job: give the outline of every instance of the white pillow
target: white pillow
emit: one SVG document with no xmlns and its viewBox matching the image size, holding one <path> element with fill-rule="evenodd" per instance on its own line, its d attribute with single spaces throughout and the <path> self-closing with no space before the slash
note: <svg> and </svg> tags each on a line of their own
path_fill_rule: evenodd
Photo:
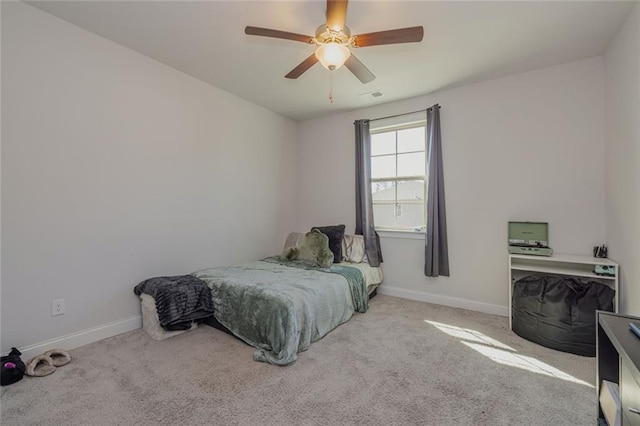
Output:
<svg viewBox="0 0 640 426">
<path fill-rule="evenodd" d="M 343 254 L 343 260 L 348 262 L 355 263 L 368 262 L 368 260 L 365 249 L 364 244 L 364 240 L 363 236 L 359 235 L 344 235 L 342 248 Z"/>
</svg>

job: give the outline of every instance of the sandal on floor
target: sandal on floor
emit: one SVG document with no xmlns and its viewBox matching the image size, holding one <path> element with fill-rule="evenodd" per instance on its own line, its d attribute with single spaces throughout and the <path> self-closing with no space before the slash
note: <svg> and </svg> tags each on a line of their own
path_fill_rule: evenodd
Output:
<svg viewBox="0 0 640 426">
<path fill-rule="evenodd" d="M 25 373 L 29 376 L 39 377 L 46 376 L 54 372 L 57 368 L 53 365 L 53 361 L 51 357 L 43 355 L 39 355 L 29 360 L 26 365 L 26 369 Z"/>
<path fill-rule="evenodd" d="M 62 349 L 55 349 L 47 351 L 42 356 L 47 356 L 51 358 L 55 367 L 63 366 L 67 364 L 71 361 L 71 357 L 69 353 Z"/>
</svg>

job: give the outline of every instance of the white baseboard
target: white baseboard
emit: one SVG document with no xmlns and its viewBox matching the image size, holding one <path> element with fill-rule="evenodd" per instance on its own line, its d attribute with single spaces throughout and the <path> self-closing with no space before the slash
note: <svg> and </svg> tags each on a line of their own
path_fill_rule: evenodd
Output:
<svg viewBox="0 0 640 426">
<path fill-rule="evenodd" d="M 91 343 L 120 334 L 137 329 L 142 327 L 142 316 L 136 316 L 130 318 L 109 323 L 70 334 L 41 342 L 21 348 L 18 348 L 22 354 L 21 357 L 24 362 L 31 358 L 52 349 L 73 349 Z"/>
<path fill-rule="evenodd" d="M 504 306 L 491 304 L 453 297 L 434 294 L 381 285 L 377 290 L 379 294 L 392 296 L 436 304 L 475 311 L 490 314 L 508 317 L 509 312 L 508 307 Z"/>
</svg>

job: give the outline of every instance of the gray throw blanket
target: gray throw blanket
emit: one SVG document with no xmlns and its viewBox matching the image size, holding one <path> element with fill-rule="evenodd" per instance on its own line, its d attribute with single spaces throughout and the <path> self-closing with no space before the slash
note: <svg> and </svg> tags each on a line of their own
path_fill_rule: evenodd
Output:
<svg viewBox="0 0 640 426">
<path fill-rule="evenodd" d="M 280 365 L 290 364 L 297 359 L 297 353 L 308 349 L 313 342 L 317 341 L 339 325 L 349 320 L 355 311 L 366 312 L 368 305 L 368 295 L 363 275 L 358 269 L 344 266 L 332 265 L 328 268 L 321 268 L 300 260 L 285 260 L 274 257 L 259 261 L 230 266 L 212 268 L 195 272 L 195 276 L 204 280 L 210 288 L 215 308 L 215 318 L 235 335 L 255 348 L 254 360 Z"/>
<path fill-rule="evenodd" d="M 154 297 L 159 321 L 162 327 L 167 330 L 184 330 L 190 328 L 191 322 L 197 320 L 212 316 L 214 312 L 213 303 L 211 297 L 211 292 L 205 282 L 191 275 L 168 277 L 156 277 L 145 280 L 133 288 L 136 295 L 144 293 Z"/>
</svg>

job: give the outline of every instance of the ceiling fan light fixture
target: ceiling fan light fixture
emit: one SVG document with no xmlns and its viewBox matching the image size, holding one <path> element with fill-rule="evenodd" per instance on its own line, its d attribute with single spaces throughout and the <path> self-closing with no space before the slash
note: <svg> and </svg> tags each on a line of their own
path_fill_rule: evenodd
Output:
<svg viewBox="0 0 640 426">
<path fill-rule="evenodd" d="M 345 45 L 335 42 L 329 42 L 321 45 L 317 48 L 315 54 L 317 58 L 324 67 L 329 70 L 334 70 L 340 68 L 350 56 L 351 54 L 350 50 Z"/>
</svg>

